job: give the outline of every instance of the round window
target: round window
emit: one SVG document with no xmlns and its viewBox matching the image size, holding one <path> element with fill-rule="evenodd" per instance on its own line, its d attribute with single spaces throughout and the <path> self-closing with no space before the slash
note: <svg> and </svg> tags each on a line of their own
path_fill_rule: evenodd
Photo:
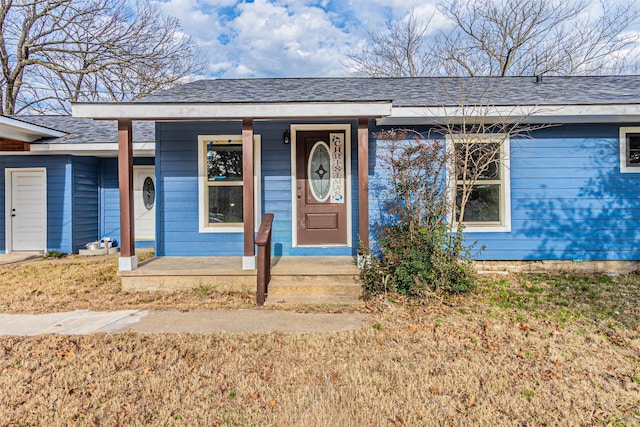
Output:
<svg viewBox="0 0 640 427">
<path fill-rule="evenodd" d="M 309 158 L 308 171 L 311 192 L 314 198 L 319 202 L 323 202 L 328 199 L 330 191 L 331 173 L 329 149 L 328 145 L 324 141 L 319 141 L 312 147 Z"/>
<path fill-rule="evenodd" d="M 155 200 L 155 188 L 153 180 L 151 177 L 146 177 L 143 184 L 143 201 L 145 206 L 147 210 L 151 210 L 153 208 Z"/>
</svg>

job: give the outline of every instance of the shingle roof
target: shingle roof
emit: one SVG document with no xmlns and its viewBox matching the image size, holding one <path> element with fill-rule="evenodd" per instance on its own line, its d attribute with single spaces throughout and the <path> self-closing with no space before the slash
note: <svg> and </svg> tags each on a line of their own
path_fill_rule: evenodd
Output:
<svg viewBox="0 0 640 427">
<path fill-rule="evenodd" d="M 640 76 L 582 76 L 568 77 L 544 76 L 539 83 L 535 77 L 487 77 L 467 78 L 459 77 L 405 78 L 296 78 L 199 80 L 169 89 L 143 98 L 135 102 L 150 103 L 280 103 L 303 102 L 357 102 L 392 101 L 394 107 L 441 106 L 456 105 L 464 95 L 465 104 L 518 105 L 573 105 L 596 104 L 640 104 Z"/>
<path fill-rule="evenodd" d="M 100 121 L 63 115 L 21 115 L 19 116 L 12 116 L 13 119 L 19 120 L 24 122 L 67 133 L 67 135 L 57 138 L 49 138 L 36 141 L 35 143 L 110 143 L 117 143 L 117 122 L 109 120 L 105 121 Z M 135 121 L 133 124 L 133 142 L 151 142 L 155 141 L 155 122 Z"/>
</svg>

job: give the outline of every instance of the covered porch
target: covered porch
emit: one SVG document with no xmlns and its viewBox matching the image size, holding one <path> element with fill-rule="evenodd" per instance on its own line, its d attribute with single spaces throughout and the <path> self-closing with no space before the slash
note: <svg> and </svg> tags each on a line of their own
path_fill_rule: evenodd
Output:
<svg viewBox="0 0 640 427">
<path fill-rule="evenodd" d="M 288 103 L 284 105 L 242 104 L 230 109 L 228 105 L 208 104 L 174 109 L 163 103 L 82 104 L 74 106 L 74 115 L 102 120 L 115 119 L 118 124 L 118 166 L 120 205 L 120 248 L 119 272 L 124 291 L 163 291 L 208 286 L 223 290 L 255 290 L 261 273 L 257 270 L 256 235 L 261 216 L 268 210 L 264 198 L 267 191 L 280 191 L 272 199 L 288 210 L 280 210 L 280 235 L 286 235 L 287 241 L 272 246 L 286 247 L 284 254 L 277 251 L 273 260 L 268 295 L 271 302 L 281 298 L 290 300 L 297 295 L 324 295 L 336 298 L 352 298 L 360 295 L 356 254 L 360 245 L 369 245 L 369 143 L 372 119 L 388 114 L 391 107 L 387 101 L 322 104 L 310 102 Z M 338 222 L 343 228 L 337 241 L 307 242 L 299 238 L 301 216 L 295 211 L 306 190 L 300 191 L 301 174 L 309 173 L 310 168 L 296 166 L 296 134 L 310 139 L 299 147 L 317 147 L 322 144 L 329 153 L 337 152 L 343 147 L 342 194 L 348 201 L 334 202 L 344 212 L 333 217 L 322 213 L 313 212 L 306 214 L 322 238 L 323 230 Z M 135 251 L 135 234 L 133 205 L 132 136 L 134 119 L 160 122 L 157 129 L 169 128 L 179 139 L 163 140 L 162 129 L 156 139 L 157 208 L 156 254 L 160 256 L 139 265 Z M 202 215 L 203 191 L 193 185 L 195 177 L 199 186 L 219 177 L 207 176 L 199 159 L 227 144 L 233 144 L 241 164 L 236 183 L 241 204 L 239 221 L 227 228 L 211 223 L 216 217 L 209 211 Z M 272 189 L 266 180 L 261 184 L 260 168 L 266 165 L 273 168 L 277 162 L 280 189 Z M 175 152 L 180 159 L 170 159 L 172 165 L 179 164 L 182 175 L 168 174 L 164 161 Z M 180 201 L 182 214 L 166 219 L 167 205 L 176 206 Z M 279 142 L 275 139 L 275 126 L 280 130 L 284 123 L 287 127 Z M 284 147 L 291 147 L 290 158 L 280 157 Z M 261 160 L 273 148 L 277 153 L 266 160 Z M 332 201 L 328 194 L 324 199 L 316 197 L 316 202 Z M 192 134 L 186 135 L 177 131 L 188 127 Z M 172 241 L 168 244 L 169 237 L 180 240 L 179 246 Z M 320 169 L 320 179 L 329 168 Z M 182 147 L 194 154 L 182 154 Z M 184 123 L 183 128 L 177 127 L 173 123 Z M 289 230 L 282 230 L 287 221 Z"/>
</svg>

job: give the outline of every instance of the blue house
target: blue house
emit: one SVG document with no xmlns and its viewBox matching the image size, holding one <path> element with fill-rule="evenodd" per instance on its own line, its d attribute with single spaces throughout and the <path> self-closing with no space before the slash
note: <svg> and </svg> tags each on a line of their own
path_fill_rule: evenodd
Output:
<svg viewBox="0 0 640 427">
<path fill-rule="evenodd" d="M 117 128 L 115 122 L 104 122 L 65 116 L 0 116 L 0 251 L 4 252 L 57 250 L 66 253 L 77 252 L 87 244 L 108 236 L 117 243 L 120 237 L 117 149 Z M 142 188 L 147 177 L 155 183 L 154 162 L 155 139 L 153 123 L 143 122 L 137 126 L 133 141 L 134 157 L 134 183 L 136 203 L 136 221 L 139 233 L 134 243 L 138 247 L 155 245 L 155 206 L 147 209 L 142 199 Z"/>
<path fill-rule="evenodd" d="M 640 76 L 582 77 L 544 77 L 464 78 L 341 78 L 206 80 L 192 82 L 130 103 L 82 103 L 73 105 L 73 117 L 107 120 L 119 136 L 120 188 L 126 202 L 133 199 L 132 138 L 140 122 L 155 122 L 156 248 L 158 256 L 242 256 L 244 269 L 255 269 L 255 235 L 264 212 L 273 212 L 273 254 L 284 257 L 355 256 L 360 242 L 368 246 L 371 237 L 370 225 L 379 213 L 379 194 L 374 190 L 383 177 L 377 153 L 381 143 L 376 136 L 381 129 L 412 128 L 426 134 L 445 123 L 469 123 L 475 119 L 542 124 L 541 129 L 505 140 L 482 134 L 482 141 L 500 140 L 501 147 L 498 171 L 474 190 L 465 230 L 469 239 L 487 247 L 479 259 L 504 261 L 633 262 L 640 259 L 640 195 Z M 136 270 L 135 232 L 122 234 L 121 270 Z M 120 203 L 120 230 L 129 230 L 134 219 L 132 205 Z"/>
</svg>

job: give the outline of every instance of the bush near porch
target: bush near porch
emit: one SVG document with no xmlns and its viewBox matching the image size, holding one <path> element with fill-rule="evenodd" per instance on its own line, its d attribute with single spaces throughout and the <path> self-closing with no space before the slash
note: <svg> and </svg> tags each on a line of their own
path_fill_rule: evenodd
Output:
<svg viewBox="0 0 640 427">
<path fill-rule="evenodd" d="M 445 148 L 442 140 L 423 137 L 420 133 L 407 129 L 383 131 L 376 136 L 381 141 L 378 157 L 384 172 L 374 186 L 384 202 L 376 215 L 372 229 L 374 240 L 373 250 L 360 251 L 365 257 L 361 272 L 364 292 L 373 295 L 383 292 L 391 291 L 418 298 L 433 292 L 463 293 L 475 286 L 472 262 L 474 245 L 466 243 L 461 222 L 453 224 L 451 199 L 447 182 L 447 173 L 452 157 Z"/>
</svg>

